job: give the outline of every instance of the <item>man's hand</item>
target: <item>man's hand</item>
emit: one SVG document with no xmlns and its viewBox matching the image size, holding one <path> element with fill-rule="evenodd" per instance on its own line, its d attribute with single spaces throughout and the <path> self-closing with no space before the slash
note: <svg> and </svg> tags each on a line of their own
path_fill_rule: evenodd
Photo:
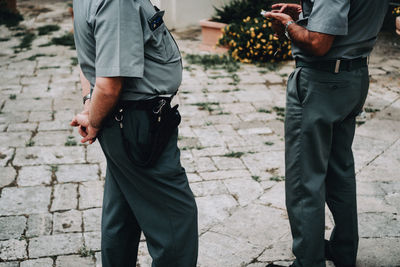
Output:
<svg viewBox="0 0 400 267">
<path fill-rule="evenodd" d="M 70 125 L 74 127 L 78 127 L 78 130 L 79 134 L 84 138 L 80 141 L 83 143 L 89 141 L 89 145 L 95 142 L 97 134 L 99 130 L 99 129 L 94 127 L 89 124 L 89 114 L 87 111 L 83 111 L 75 116 L 71 122 Z"/>
<path fill-rule="evenodd" d="M 278 3 L 280 4 L 275 4 L 271 6 L 273 10 L 273 11 L 277 11 L 279 13 L 283 13 L 288 15 L 296 21 L 299 19 L 299 16 L 302 11 L 302 9 L 301 5 L 296 4 L 292 4 Z"/>
<path fill-rule="evenodd" d="M 267 12 L 265 16 L 266 18 L 270 18 L 276 21 L 280 22 L 281 25 L 284 26 L 290 21 L 294 21 L 294 19 L 290 16 L 286 14 L 277 12 L 278 11 L 274 11 L 270 12 Z"/>
</svg>

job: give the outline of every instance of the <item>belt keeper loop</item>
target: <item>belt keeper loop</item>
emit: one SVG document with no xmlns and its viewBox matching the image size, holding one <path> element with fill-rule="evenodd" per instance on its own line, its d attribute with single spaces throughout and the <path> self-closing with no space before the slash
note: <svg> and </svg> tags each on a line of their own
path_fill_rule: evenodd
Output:
<svg viewBox="0 0 400 267">
<path fill-rule="evenodd" d="M 340 69 L 341 60 L 336 60 L 336 63 L 334 73 L 337 73 L 335 74 L 339 73 Z"/>
</svg>

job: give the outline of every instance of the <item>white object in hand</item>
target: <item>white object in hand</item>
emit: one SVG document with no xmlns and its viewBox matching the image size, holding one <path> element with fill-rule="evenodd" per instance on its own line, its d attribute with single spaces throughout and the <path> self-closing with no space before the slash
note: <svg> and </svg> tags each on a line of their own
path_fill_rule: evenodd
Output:
<svg viewBox="0 0 400 267">
<path fill-rule="evenodd" d="M 263 10 L 262 9 L 260 14 L 263 16 L 265 16 L 267 12 L 268 11 Z"/>
</svg>

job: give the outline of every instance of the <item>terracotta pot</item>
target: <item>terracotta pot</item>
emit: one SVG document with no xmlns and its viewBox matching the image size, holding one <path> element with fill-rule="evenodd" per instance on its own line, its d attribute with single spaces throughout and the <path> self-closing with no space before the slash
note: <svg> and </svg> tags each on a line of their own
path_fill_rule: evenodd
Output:
<svg viewBox="0 0 400 267">
<path fill-rule="evenodd" d="M 15 12 L 17 12 L 16 1 L 17 0 L 5 0 L 6 5 L 9 10 Z"/>
<path fill-rule="evenodd" d="M 73 9 L 74 8 L 70 7 L 69 6 L 68 11 L 70 14 L 72 18 L 72 22 L 74 19 L 74 14 Z M 73 22 L 72 23 L 72 29 L 69 31 L 72 33 L 74 33 Z"/>
<path fill-rule="evenodd" d="M 400 34 L 400 16 L 396 17 L 396 32 L 399 36 Z"/>
<path fill-rule="evenodd" d="M 222 34 L 222 29 L 226 27 L 228 25 L 224 23 L 215 22 L 211 21 L 208 19 L 204 19 L 199 22 L 202 30 L 202 44 L 201 48 L 204 50 L 215 50 L 219 51 L 224 52 L 228 49 L 225 48 L 217 47 L 218 40 L 222 37 L 223 33 Z"/>
</svg>

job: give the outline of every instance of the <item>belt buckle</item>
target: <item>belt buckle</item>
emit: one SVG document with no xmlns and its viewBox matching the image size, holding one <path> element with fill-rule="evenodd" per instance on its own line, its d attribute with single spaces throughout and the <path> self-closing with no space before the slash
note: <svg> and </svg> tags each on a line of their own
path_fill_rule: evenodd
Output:
<svg viewBox="0 0 400 267">
<path fill-rule="evenodd" d="M 334 72 L 335 74 L 339 73 L 340 70 L 341 60 L 336 60 L 335 68 Z"/>
</svg>

